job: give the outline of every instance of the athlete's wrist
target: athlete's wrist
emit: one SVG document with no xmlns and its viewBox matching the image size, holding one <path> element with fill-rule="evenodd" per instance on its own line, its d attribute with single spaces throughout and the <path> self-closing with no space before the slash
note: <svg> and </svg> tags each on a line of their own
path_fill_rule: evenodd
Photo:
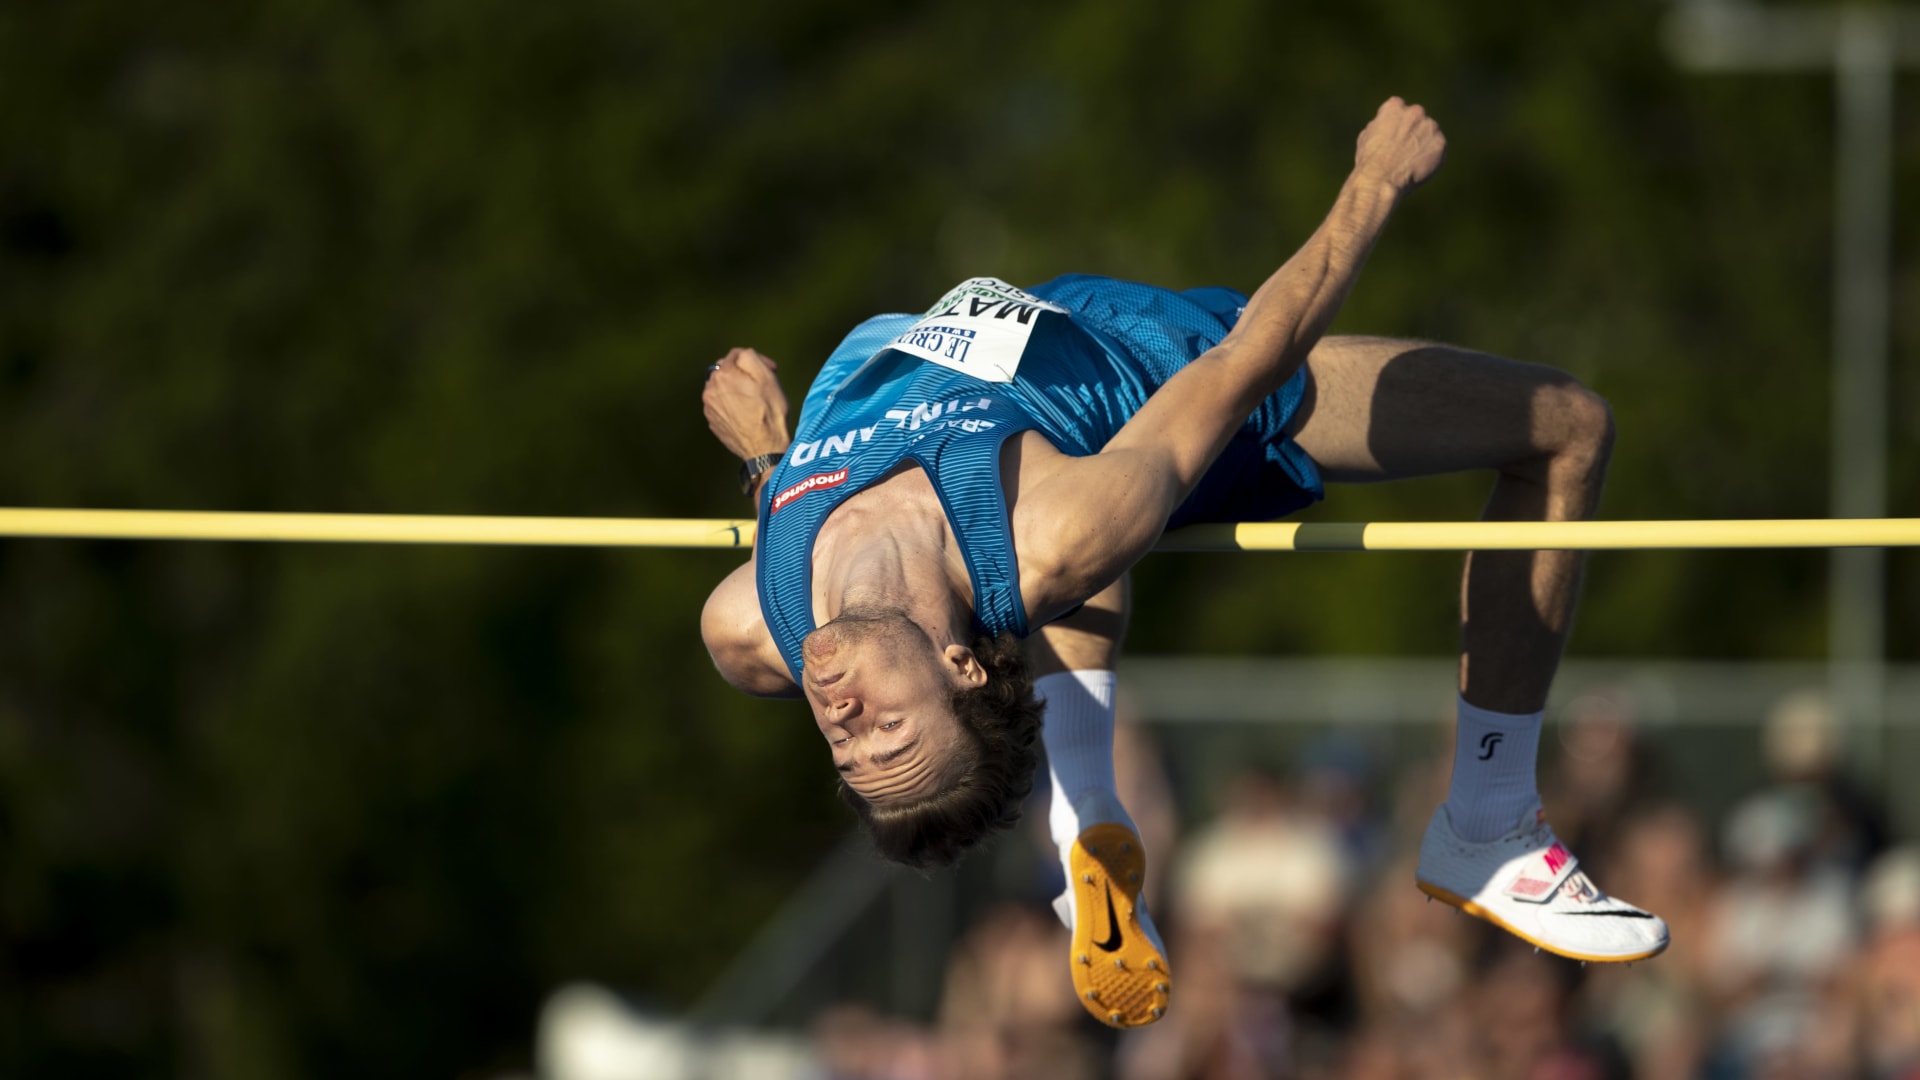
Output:
<svg viewBox="0 0 1920 1080">
<path fill-rule="evenodd" d="M 1378 169 L 1362 165 L 1352 171 L 1346 185 L 1348 195 L 1358 197 L 1375 206 L 1382 204 L 1388 209 L 1392 209 L 1411 189 L 1397 182 L 1388 174 Z"/>
<path fill-rule="evenodd" d="M 759 492 L 784 455 L 785 447 L 778 450 L 743 457 L 738 474 L 739 486 L 743 494 L 756 499 Z"/>
<path fill-rule="evenodd" d="M 784 433 L 772 435 L 745 443 L 746 451 L 739 455 L 744 459 L 764 455 L 782 456 L 791 444 L 791 436 Z"/>
</svg>

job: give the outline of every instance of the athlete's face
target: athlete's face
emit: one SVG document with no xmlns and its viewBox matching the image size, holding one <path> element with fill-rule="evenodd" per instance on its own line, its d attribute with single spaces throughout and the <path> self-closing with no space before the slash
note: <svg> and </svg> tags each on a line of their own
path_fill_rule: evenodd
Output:
<svg viewBox="0 0 1920 1080">
<path fill-rule="evenodd" d="M 846 613 L 811 633 L 804 641 L 803 689 L 845 783 L 868 802 L 876 804 L 933 794 L 944 786 L 953 751 L 961 735 L 950 704 L 954 692 L 983 684 L 987 677 L 970 650 L 956 644 L 937 651 L 927 633 L 900 612 Z"/>
</svg>

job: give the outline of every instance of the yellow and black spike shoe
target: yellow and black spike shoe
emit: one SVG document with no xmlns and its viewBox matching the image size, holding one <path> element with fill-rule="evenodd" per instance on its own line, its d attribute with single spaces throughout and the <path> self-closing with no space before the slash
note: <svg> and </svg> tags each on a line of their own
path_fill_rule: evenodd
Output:
<svg viewBox="0 0 1920 1080">
<path fill-rule="evenodd" d="M 1063 863 L 1069 875 L 1068 888 L 1055 903 L 1056 910 L 1073 933 L 1069 962 L 1076 994 L 1089 1013 L 1112 1028 L 1128 1028 L 1151 1024 L 1165 1014 L 1170 999 L 1171 975 L 1164 947 L 1141 898 L 1146 859 L 1139 838 L 1128 825 L 1110 822 L 1092 825 L 1080 833 Z"/>
</svg>

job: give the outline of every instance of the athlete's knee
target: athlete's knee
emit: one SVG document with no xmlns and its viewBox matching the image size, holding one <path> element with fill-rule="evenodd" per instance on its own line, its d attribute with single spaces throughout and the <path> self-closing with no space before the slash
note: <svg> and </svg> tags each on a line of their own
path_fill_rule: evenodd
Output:
<svg viewBox="0 0 1920 1080">
<path fill-rule="evenodd" d="M 1563 467 L 1571 466 L 1580 471 L 1603 471 L 1611 455 L 1615 437 L 1615 425 L 1610 407 L 1605 398 L 1576 380 L 1569 378 L 1563 382 L 1545 388 L 1536 401 L 1549 446 Z"/>
<path fill-rule="evenodd" d="M 1547 491 L 1556 509 L 1546 510 L 1550 517 L 1588 515 L 1597 504 L 1613 446 L 1614 424 L 1610 409 L 1605 399 L 1569 376 L 1557 374 L 1551 379 L 1535 386 L 1530 404 L 1530 453 L 1501 467 L 1502 475 Z"/>
</svg>

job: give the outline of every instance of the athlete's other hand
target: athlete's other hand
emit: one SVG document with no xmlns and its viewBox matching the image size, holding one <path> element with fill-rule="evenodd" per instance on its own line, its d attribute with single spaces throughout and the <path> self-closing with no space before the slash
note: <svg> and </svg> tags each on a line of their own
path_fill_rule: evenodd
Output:
<svg viewBox="0 0 1920 1080">
<path fill-rule="evenodd" d="M 785 452 L 791 440 L 787 424 L 789 401 L 775 374 L 777 363 L 752 348 L 735 348 L 711 367 L 703 392 L 704 413 L 711 431 L 726 448 L 742 459 Z"/>
<path fill-rule="evenodd" d="M 1446 141 L 1437 124 L 1421 106 L 1408 104 L 1396 95 L 1381 105 L 1375 117 L 1358 136 L 1354 172 L 1372 177 L 1391 186 L 1399 194 L 1403 194 L 1424 182 L 1436 172 L 1445 157 Z"/>
</svg>

